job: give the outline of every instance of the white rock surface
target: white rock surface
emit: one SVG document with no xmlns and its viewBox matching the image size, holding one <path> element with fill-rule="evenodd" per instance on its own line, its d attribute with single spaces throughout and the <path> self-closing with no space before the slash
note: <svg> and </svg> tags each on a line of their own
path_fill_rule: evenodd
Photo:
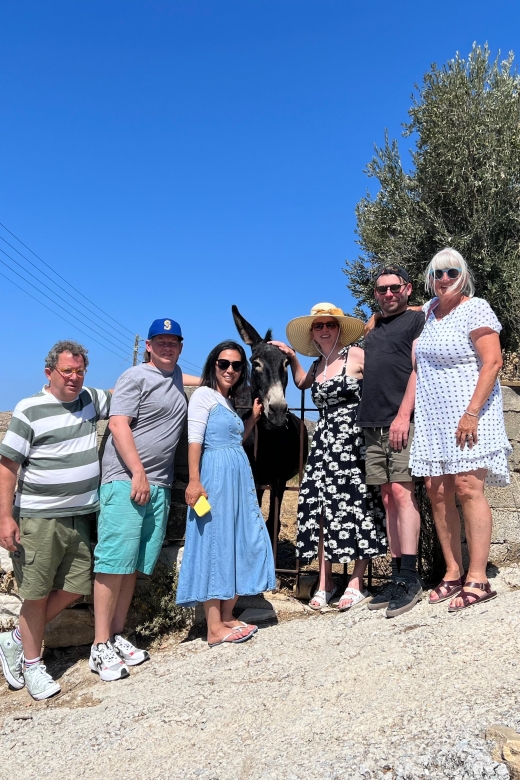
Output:
<svg viewBox="0 0 520 780">
<path fill-rule="evenodd" d="M 22 605 L 22 600 L 17 595 L 1 593 L 0 596 L 0 626 L 14 619 L 17 619 Z"/>
<path fill-rule="evenodd" d="M 47 668 L 59 671 L 63 697 L 47 702 L 32 702 L 25 691 L 0 690 L 0 754 L 15 757 L 17 780 L 66 778 L 105 779 L 117 771 L 127 780 L 421 780 L 474 780 L 509 777 L 505 765 L 494 760 L 484 734 L 489 725 L 501 723 L 517 730 L 520 725 L 518 630 L 520 591 L 510 589 L 500 573 L 493 581 L 500 593 L 498 599 L 454 615 L 447 614 L 447 605 L 428 606 L 426 598 L 410 612 L 392 620 L 363 608 L 351 613 L 293 614 L 287 620 L 262 628 L 249 642 L 209 649 L 203 639 L 164 643 L 146 664 L 132 668 L 129 679 L 105 684 L 89 672 L 86 659 L 60 667 L 51 659 Z"/>
<path fill-rule="evenodd" d="M 9 552 L 2 547 L 0 547 L 0 566 L 5 572 L 9 572 L 13 570 L 12 561 L 10 557 Z"/>
</svg>

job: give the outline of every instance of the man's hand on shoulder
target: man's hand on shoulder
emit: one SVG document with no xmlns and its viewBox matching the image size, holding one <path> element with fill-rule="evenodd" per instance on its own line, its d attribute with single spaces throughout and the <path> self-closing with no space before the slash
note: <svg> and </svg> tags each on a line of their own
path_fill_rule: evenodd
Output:
<svg viewBox="0 0 520 780">
<path fill-rule="evenodd" d="M 402 416 L 398 414 L 391 424 L 389 431 L 389 443 L 392 449 L 399 451 L 407 446 L 410 426 L 410 419 L 405 416 Z"/>
<path fill-rule="evenodd" d="M 8 515 L 0 518 L 0 546 L 9 551 L 10 552 L 15 552 L 20 541 L 20 533 L 19 528 L 12 515 Z"/>
<path fill-rule="evenodd" d="M 131 480 L 132 488 L 130 498 L 136 503 L 143 506 L 143 505 L 147 504 L 150 499 L 150 486 L 148 480 L 144 471 L 136 473 L 132 477 L 132 482 Z"/>
</svg>

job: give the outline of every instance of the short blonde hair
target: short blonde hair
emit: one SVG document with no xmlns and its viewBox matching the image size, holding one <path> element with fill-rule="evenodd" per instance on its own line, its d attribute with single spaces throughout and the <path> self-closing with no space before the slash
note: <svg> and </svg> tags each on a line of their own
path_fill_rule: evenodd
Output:
<svg viewBox="0 0 520 780">
<path fill-rule="evenodd" d="M 471 298 L 475 293 L 475 287 L 472 273 L 468 267 L 463 257 L 457 250 L 448 247 L 439 251 L 433 258 L 428 265 L 425 272 L 425 290 L 430 294 L 435 295 L 435 284 L 434 271 L 440 269 L 459 268 L 461 272 L 458 278 L 452 288 Z"/>
</svg>

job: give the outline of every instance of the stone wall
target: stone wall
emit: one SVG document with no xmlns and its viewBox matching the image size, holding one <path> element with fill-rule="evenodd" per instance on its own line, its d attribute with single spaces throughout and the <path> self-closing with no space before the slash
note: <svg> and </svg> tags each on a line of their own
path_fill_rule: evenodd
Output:
<svg viewBox="0 0 520 780">
<path fill-rule="evenodd" d="M 486 492 L 493 514 L 493 532 L 490 556 L 490 561 L 497 565 L 520 560 L 520 554 L 520 387 L 514 386 L 502 386 L 502 392 L 506 432 L 513 448 L 513 452 L 510 459 L 510 468 L 511 484 L 506 488 L 487 488 Z"/>
</svg>

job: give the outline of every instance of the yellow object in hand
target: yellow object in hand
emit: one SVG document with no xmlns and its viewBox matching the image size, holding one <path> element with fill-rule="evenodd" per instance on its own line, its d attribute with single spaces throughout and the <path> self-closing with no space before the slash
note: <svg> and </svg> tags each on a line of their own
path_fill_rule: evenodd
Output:
<svg viewBox="0 0 520 780">
<path fill-rule="evenodd" d="M 193 508 L 199 517 L 201 517 L 208 513 L 211 509 L 211 506 L 205 496 L 201 495 L 195 504 L 194 504 Z"/>
</svg>

